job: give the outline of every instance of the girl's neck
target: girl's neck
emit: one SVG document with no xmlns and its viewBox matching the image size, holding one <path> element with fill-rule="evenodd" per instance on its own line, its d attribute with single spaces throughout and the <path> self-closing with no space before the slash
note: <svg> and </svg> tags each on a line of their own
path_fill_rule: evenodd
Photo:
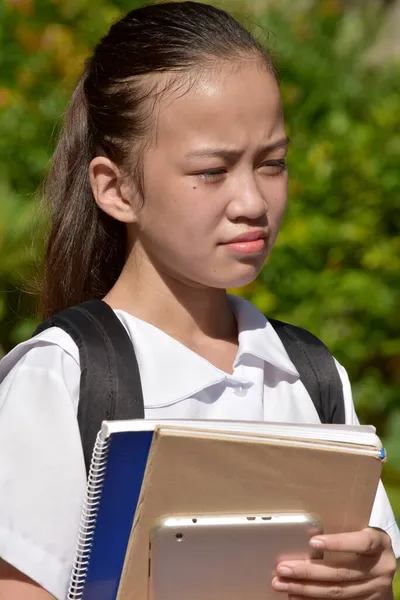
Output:
<svg viewBox="0 0 400 600">
<path fill-rule="evenodd" d="M 129 260 L 115 285 L 104 299 L 112 308 L 122 310 L 155 326 L 190 346 L 200 343 L 207 339 L 226 341 L 237 344 L 238 335 L 237 322 L 230 306 L 226 291 L 222 289 L 215 289 L 180 281 L 173 277 L 157 272 L 155 268 L 133 269 Z"/>
</svg>

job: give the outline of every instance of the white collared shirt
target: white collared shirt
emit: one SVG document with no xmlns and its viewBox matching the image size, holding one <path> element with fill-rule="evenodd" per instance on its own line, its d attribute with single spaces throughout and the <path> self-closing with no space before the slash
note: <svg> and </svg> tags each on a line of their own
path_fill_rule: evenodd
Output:
<svg viewBox="0 0 400 600">
<path fill-rule="evenodd" d="M 60 328 L 51 328 L 17 347 L 0 362 L 0 557 L 30 577 L 60 600 L 65 598 L 74 555 L 81 508 L 85 489 L 86 477 L 79 431 L 76 417 L 79 399 L 80 366 L 78 348 L 70 337 Z M 141 375 L 146 418 L 232 419 L 306 423 L 319 423 L 318 415 L 311 400 L 273 327 L 255 307 L 243 299 L 230 297 L 238 321 L 239 333 L 239 348 L 231 374 L 225 373 L 159 329 L 122 311 L 116 311 L 133 342 Z M 380 485 L 369 524 L 388 531 L 396 553 L 400 555 L 400 534 L 384 490 Z M 353 404 L 350 386 L 345 369 L 337 363 L 344 390 L 346 424 L 358 423 Z"/>
</svg>

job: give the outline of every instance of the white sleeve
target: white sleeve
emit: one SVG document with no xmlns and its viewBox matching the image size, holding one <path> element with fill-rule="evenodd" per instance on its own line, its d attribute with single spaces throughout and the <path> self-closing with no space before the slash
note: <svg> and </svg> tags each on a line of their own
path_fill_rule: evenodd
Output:
<svg viewBox="0 0 400 600">
<path fill-rule="evenodd" d="M 0 365 L 0 557 L 28 576 L 60 600 L 65 600 L 74 556 L 81 509 L 85 491 L 86 477 L 82 449 L 76 415 L 76 399 L 71 398 L 71 389 L 79 390 L 80 367 L 60 346 L 44 343 L 33 347 L 29 346 L 28 351 L 17 354 L 18 360 L 14 365 L 9 354 Z M 67 386 L 65 380 L 66 375 L 70 378 Z"/>
<path fill-rule="evenodd" d="M 370 527 L 376 527 L 386 531 L 391 538 L 393 549 L 397 559 L 400 557 L 400 533 L 388 498 L 382 482 L 380 482 L 377 491 L 369 523 Z M 352 396 L 351 387 L 347 373 L 343 366 L 336 362 L 337 367 L 342 381 L 344 395 L 346 424 L 358 425 L 359 421 L 355 409 Z"/>
</svg>

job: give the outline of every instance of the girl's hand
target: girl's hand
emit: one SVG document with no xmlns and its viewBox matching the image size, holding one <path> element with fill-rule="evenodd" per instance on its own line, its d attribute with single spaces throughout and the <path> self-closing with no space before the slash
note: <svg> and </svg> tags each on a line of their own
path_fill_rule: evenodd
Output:
<svg viewBox="0 0 400 600">
<path fill-rule="evenodd" d="M 323 598 L 344 599 L 359 598 L 363 600 L 388 600 L 393 597 L 392 588 L 393 577 L 396 571 L 396 560 L 393 552 L 390 538 L 384 531 L 372 528 L 368 528 L 357 532 L 328 535 L 319 535 L 311 539 L 310 543 L 311 547 L 330 551 L 351 553 L 355 555 L 353 561 L 345 566 L 330 566 L 321 561 L 306 560 L 300 561 L 283 561 L 277 565 L 277 576 L 273 580 L 272 585 L 275 590 L 286 592 L 292 600 L 304 600 L 304 598 Z"/>
</svg>

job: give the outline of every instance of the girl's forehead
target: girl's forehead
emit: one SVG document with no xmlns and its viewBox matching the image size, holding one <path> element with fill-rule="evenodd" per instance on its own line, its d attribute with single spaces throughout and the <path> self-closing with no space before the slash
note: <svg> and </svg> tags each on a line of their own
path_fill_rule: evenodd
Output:
<svg viewBox="0 0 400 600">
<path fill-rule="evenodd" d="M 254 136 L 267 137 L 279 129 L 283 129 L 283 114 L 279 87 L 273 74 L 264 66 L 255 61 L 244 61 L 242 66 L 234 69 L 228 66 L 202 72 L 187 86 L 160 98 L 157 125 L 157 138 L 159 145 L 172 139 L 186 144 L 189 138 L 206 136 L 223 137 L 227 144 L 232 137 L 232 143 L 236 143 L 238 137 Z"/>
</svg>

